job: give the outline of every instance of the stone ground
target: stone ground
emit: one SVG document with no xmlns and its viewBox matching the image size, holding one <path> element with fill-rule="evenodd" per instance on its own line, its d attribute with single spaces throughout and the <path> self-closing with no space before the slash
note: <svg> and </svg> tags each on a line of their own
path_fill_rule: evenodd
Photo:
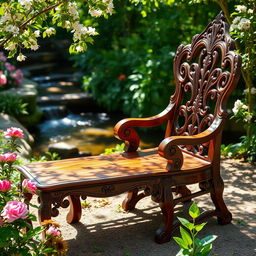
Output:
<svg viewBox="0 0 256 256">
<path fill-rule="evenodd" d="M 173 240 L 168 243 L 160 245 L 154 242 L 154 233 L 161 221 L 160 209 L 157 204 L 151 201 L 150 198 L 143 198 L 137 205 L 137 209 L 131 212 L 124 212 L 121 207 L 122 200 L 124 195 L 103 199 L 95 198 L 87 198 L 88 205 L 83 211 L 81 220 L 78 224 L 68 225 L 64 219 L 68 209 L 60 209 L 60 215 L 54 219 L 61 224 L 62 233 L 69 246 L 69 251 L 68 256 L 174 256 L 178 252 L 179 248 Z M 233 220 L 231 224 L 223 226 L 218 225 L 215 218 L 209 219 L 208 223 L 200 233 L 200 237 L 216 234 L 218 237 L 213 246 L 214 249 L 211 255 L 220 256 L 251 256 L 256 255 L 256 166 L 236 160 L 222 159 L 222 174 L 225 184 L 224 198 L 228 207 L 233 215 Z M 195 199 L 202 210 L 212 209 L 212 205 L 208 195 Z M 179 206 L 177 211 L 182 212 L 187 212 L 184 207 Z M 177 230 L 174 235 L 179 235 Z"/>
</svg>

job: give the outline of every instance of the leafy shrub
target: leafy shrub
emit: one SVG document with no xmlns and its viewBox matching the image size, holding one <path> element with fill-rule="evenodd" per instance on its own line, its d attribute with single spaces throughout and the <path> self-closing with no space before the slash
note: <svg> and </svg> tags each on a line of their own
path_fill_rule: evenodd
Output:
<svg viewBox="0 0 256 256">
<path fill-rule="evenodd" d="M 187 231 L 182 227 L 180 227 L 180 229 L 181 237 L 173 237 L 176 242 L 178 243 L 181 248 L 181 249 L 177 255 L 178 256 L 183 256 L 187 255 L 192 256 L 207 256 L 211 252 L 212 246 L 212 242 L 218 237 L 214 235 L 213 235 L 205 237 L 206 238 L 200 239 L 196 238 L 197 234 L 201 231 L 206 224 L 207 223 L 203 223 L 196 225 L 195 223 L 196 217 L 197 219 L 200 215 L 200 211 L 196 203 L 194 203 L 190 206 L 189 210 L 189 214 L 192 219 L 193 219 L 192 223 L 187 220 L 183 218 L 178 217 L 178 218 L 181 223 L 188 231 Z"/>
<path fill-rule="evenodd" d="M 0 109 L 0 113 L 2 113 L 9 114 L 9 115 L 17 117 L 21 115 L 26 115 L 28 114 L 27 109 L 27 103 L 23 103 L 22 99 L 19 97 L 20 96 L 3 93 L 2 95 L 1 93 Z"/>
<path fill-rule="evenodd" d="M 36 217 L 30 213 L 27 204 L 27 199 L 37 192 L 35 184 L 28 179 L 24 179 L 21 186 L 17 185 L 19 184 L 18 173 L 15 167 L 17 160 L 17 154 L 19 147 L 17 143 L 18 139 L 23 138 L 24 135 L 22 130 L 18 128 L 13 127 L 0 134 L 0 251 L 1 256 L 17 255 L 28 256 L 62 256 L 66 255 L 67 247 L 58 228 L 58 224 L 52 221 L 45 221 L 41 227 L 32 228 L 31 222 L 36 220 Z M 45 231 L 45 239 L 42 239 L 41 233 Z M 30 206 L 34 207 L 31 203 Z"/>
<path fill-rule="evenodd" d="M 158 8 L 150 6 L 151 12 L 145 15 L 145 8 L 140 4 L 134 6 L 127 1 L 115 2 L 117 13 L 107 20 L 100 20 L 98 30 L 100 35 L 93 46 L 89 48 L 86 53 L 73 57 L 77 64 L 86 75 L 83 80 L 83 86 L 85 90 L 91 92 L 96 100 L 110 111 L 122 111 L 130 116 L 145 116 L 157 114 L 169 103 L 169 97 L 173 93 L 175 85 L 172 70 L 172 64 L 176 49 L 179 44 L 189 42 L 194 34 L 200 32 L 205 25 L 216 13 L 211 5 L 203 5 L 199 7 L 187 6 L 184 3 L 176 2 L 169 7 L 160 2 Z M 142 19 L 141 12 L 144 17 Z"/>
</svg>

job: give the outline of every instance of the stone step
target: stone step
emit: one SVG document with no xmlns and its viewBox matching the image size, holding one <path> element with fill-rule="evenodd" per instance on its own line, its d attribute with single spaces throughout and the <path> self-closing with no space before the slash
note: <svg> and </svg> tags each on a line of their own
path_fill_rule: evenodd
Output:
<svg viewBox="0 0 256 256">
<path fill-rule="evenodd" d="M 83 92 L 79 92 L 81 93 L 73 93 L 56 95 L 42 96 L 37 98 L 37 104 L 42 106 L 51 105 L 63 105 L 65 106 L 72 111 L 76 112 L 76 110 L 88 112 L 91 111 L 97 111 L 101 109 L 94 99 L 93 98 L 91 94 Z"/>
</svg>

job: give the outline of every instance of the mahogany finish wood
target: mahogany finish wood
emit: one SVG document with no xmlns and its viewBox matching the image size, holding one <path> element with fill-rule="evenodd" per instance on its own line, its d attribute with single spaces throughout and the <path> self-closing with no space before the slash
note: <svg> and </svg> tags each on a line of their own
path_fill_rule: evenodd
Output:
<svg viewBox="0 0 256 256">
<path fill-rule="evenodd" d="M 170 99 L 170 103 L 165 110 L 158 115 L 148 118 L 130 118 L 122 120 L 114 127 L 116 137 L 126 142 L 125 153 L 62 160 L 40 163 L 34 163 L 18 167 L 22 175 L 33 180 L 36 184 L 39 191 L 39 218 L 41 222 L 59 214 L 59 207 L 71 207 L 67 217 L 68 224 L 79 221 L 81 217 L 81 208 L 80 197 L 85 200 L 87 196 L 100 197 L 107 197 L 129 192 L 122 205 L 125 210 L 131 210 L 135 208 L 137 202 L 146 196 L 151 196 L 152 200 L 159 203 L 163 216 L 163 225 L 157 230 L 155 239 L 159 244 L 170 240 L 174 227 L 174 208 L 177 203 L 189 201 L 193 198 L 209 193 L 216 208 L 201 217 L 217 216 L 219 224 L 226 224 L 230 222 L 232 217 L 223 200 L 223 193 L 224 185 L 220 173 L 220 151 L 221 137 L 224 120 L 227 116 L 225 107 L 228 97 L 238 81 L 241 69 L 241 57 L 233 51 L 234 43 L 228 34 L 228 25 L 224 22 L 224 17 L 221 12 L 211 24 L 200 34 L 193 37 L 191 44 L 179 46 L 174 60 L 174 72 L 176 83 L 176 89 L 174 95 Z M 136 151 L 140 142 L 140 137 L 133 127 L 149 127 L 156 126 L 167 123 L 165 137 L 158 148 Z M 193 193 L 185 185 L 199 183 L 199 190 Z"/>
</svg>

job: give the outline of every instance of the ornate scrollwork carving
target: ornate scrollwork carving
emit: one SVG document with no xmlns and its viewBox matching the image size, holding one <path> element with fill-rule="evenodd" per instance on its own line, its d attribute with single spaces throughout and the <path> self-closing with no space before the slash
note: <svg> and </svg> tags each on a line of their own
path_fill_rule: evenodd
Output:
<svg viewBox="0 0 256 256">
<path fill-rule="evenodd" d="M 104 194 L 108 195 L 106 194 L 110 194 L 114 192 L 115 190 L 115 186 L 113 185 L 104 185 L 105 186 L 102 186 L 101 190 Z"/>
<path fill-rule="evenodd" d="M 194 135 L 200 133 L 209 127 L 212 123 L 217 115 L 220 119 L 225 117 L 225 103 L 230 92 L 235 84 L 239 77 L 237 70 L 241 63 L 241 59 L 232 51 L 234 43 L 228 33 L 228 26 L 224 20 L 224 16 L 221 12 L 214 21 L 208 25 L 204 32 L 193 37 L 191 45 L 181 45 L 178 49 L 174 61 L 174 73 L 177 86 L 175 93 L 171 98 L 171 102 L 175 102 L 180 106 L 177 110 L 179 118 L 176 119 L 177 126 L 174 130 L 175 135 Z M 208 150 L 208 144 L 191 147 L 186 147 L 187 150 L 203 155 L 207 154 Z"/>
</svg>

